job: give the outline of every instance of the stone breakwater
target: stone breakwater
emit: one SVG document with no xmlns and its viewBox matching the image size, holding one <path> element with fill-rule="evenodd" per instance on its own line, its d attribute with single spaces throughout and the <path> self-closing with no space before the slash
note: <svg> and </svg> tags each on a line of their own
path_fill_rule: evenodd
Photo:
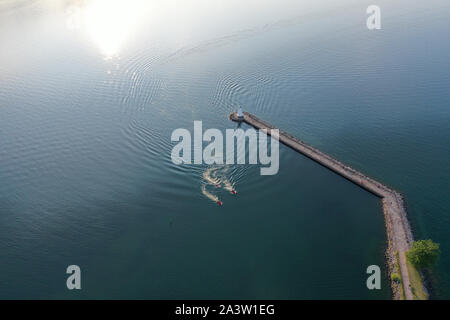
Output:
<svg viewBox="0 0 450 320">
<path fill-rule="evenodd" d="M 413 241 L 413 237 L 409 222 L 407 218 L 407 213 L 403 197 L 400 193 L 389 187 L 369 177 L 311 146 L 299 139 L 279 129 L 279 141 L 287 146 L 304 155 L 375 195 L 381 199 L 385 222 L 388 243 L 386 253 L 387 263 L 389 270 L 389 275 L 396 271 L 396 263 L 401 272 L 405 298 L 412 301 L 413 297 L 408 272 L 405 253 L 408 251 Z M 242 118 L 238 117 L 237 113 L 232 113 L 229 119 L 239 122 L 244 122 L 258 129 L 265 130 L 270 135 L 270 129 L 276 129 L 275 127 L 249 113 L 244 112 Z M 398 285 L 391 281 L 391 285 L 393 290 L 394 299 L 401 299 L 402 294 Z M 397 251 L 399 259 L 397 262 Z"/>
</svg>

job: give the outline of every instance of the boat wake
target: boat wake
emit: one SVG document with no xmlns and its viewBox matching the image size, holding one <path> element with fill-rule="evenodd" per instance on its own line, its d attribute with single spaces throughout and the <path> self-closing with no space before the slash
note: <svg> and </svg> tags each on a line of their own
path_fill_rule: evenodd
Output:
<svg viewBox="0 0 450 320">
<path fill-rule="evenodd" d="M 222 205 L 222 203 L 218 197 L 218 196 L 215 195 L 211 193 L 206 190 L 206 185 L 202 185 L 202 191 L 203 195 L 207 197 L 209 199 L 215 202 L 219 205 Z"/>
<path fill-rule="evenodd" d="M 228 172 L 228 167 L 227 166 L 223 167 L 211 167 L 206 169 L 203 173 L 203 183 L 201 188 L 203 195 L 209 199 L 215 202 L 222 207 L 223 202 L 219 198 L 218 196 L 214 194 L 207 190 L 207 186 L 215 186 L 215 188 L 222 188 L 228 191 L 232 194 L 236 195 L 237 193 L 233 182 L 229 180 L 227 176 Z"/>
</svg>

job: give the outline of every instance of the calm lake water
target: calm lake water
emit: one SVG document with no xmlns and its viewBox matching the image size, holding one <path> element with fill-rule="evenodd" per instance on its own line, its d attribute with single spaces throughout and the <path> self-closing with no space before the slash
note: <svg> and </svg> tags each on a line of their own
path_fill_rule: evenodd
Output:
<svg viewBox="0 0 450 320">
<path fill-rule="evenodd" d="M 405 194 L 415 238 L 430 238 L 441 243 L 442 257 L 432 277 L 434 298 L 450 298 L 450 212 L 449 184 L 450 178 L 450 82 L 449 2 L 431 0 L 421 5 L 407 1 L 377 1 L 382 11 L 382 30 L 370 31 L 366 28 L 366 5 L 360 1 L 258 1 L 101 1 L 0 1 L 0 298 L 139 298 L 334 299 L 389 299 L 391 294 L 384 264 L 386 238 L 380 200 L 289 148 L 280 145 L 280 170 L 276 176 L 259 176 L 259 166 L 243 165 L 212 167 L 204 165 L 174 165 L 170 159 L 172 131 L 177 128 L 193 129 L 193 120 L 202 120 L 204 128 L 236 128 L 227 116 L 240 105 L 247 110 Z M 375 263 L 383 270 L 382 290 L 369 291 L 366 287 L 366 268 Z M 82 291 L 66 290 L 66 268 L 73 263 L 82 269 Z M 222 183 L 232 184 L 239 194 L 208 185 L 205 175 L 213 169 Z M 224 202 L 222 208 L 210 199 L 215 196 Z"/>
</svg>

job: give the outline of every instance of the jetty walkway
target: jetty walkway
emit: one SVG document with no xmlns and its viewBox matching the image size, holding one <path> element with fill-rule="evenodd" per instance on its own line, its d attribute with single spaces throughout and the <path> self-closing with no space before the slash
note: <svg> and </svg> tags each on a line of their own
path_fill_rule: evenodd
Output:
<svg viewBox="0 0 450 320">
<path fill-rule="evenodd" d="M 388 243 L 387 254 L 388 264 L 391 274 L 393 271 L 396 259 L 396 252 L 398 252 L 399 259 L 398 264 L 400 268 L 405 296 L 406 300 L 413 300 L 413 295 L 409 279 L 405 253 L 408 251 L 413 240 L 411 229 L 407 218 L 407 214 L 402 195 L 391 188 L 373 179 L 350 167 L 293 136 L 279 129 L 279 141 L 287 146 L 308 157 L 380 198 L 381 198 L 387 232 Z M 237 122 L 244 122 L 258 129 L 266 130 L 270 136 L 270 129 L 277 129 L 266 122 L 247 112 L 243 112 L 243 118 L 238 118 L 237 113 L 231 113 L 230 119 Z"/>
</svg>

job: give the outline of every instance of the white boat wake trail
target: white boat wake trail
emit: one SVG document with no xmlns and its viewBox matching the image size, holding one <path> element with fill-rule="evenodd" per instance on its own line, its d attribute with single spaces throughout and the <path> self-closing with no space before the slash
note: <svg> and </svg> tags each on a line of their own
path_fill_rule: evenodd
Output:
<svg viewBox="0 0 450 320">
<path fill-rule="evenodd" d="M 214 186 L 217 188 L 223 187 L 226 190 L 233 194 L 238 194 L 234 187 L 234 183 L 231 182 L 227 177 L 228 167 L 210 167 L 203 172 L 203 183 L 201 189 L 203 194 L 209 199 L 215 202 L 222 207 L 223 202 L 219 198 L 218 196 L 210 192 L 205 188 L 208 186 Z"/>
</svg>

